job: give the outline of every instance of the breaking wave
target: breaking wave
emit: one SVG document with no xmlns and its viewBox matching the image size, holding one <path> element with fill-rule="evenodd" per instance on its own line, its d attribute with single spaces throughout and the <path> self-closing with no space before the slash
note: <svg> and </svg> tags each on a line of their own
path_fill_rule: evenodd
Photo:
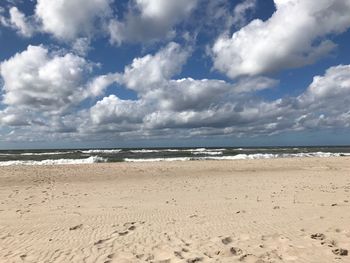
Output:
<svg viewBox="0 0 350 263">
<path fill-rule="evenodd" d="M 138 158 L 140 159 L 129 158 L 125 158 L 124 161 L 127 162 L 152 162 L 169 161 L 167 162 L 176 161 L 189 161 L 193 159 L 194 158 L 186 157 L 176 157 L 174 158 L 148 158 L 144 159 Z"/>
<path fill-rule="evenodd" d="M 310 152 L 308 153 L 274 154 L 262 154 L 258 153 L 256 154 L 239 154 L 231 156 L 215 156 L 193 157 L 189 157 L 167 158 L 147 158 L 143 159 L 139 158 L 138 159 L 134 158 L 125 158 L 124 161 L 127 162 L 149 162 L 172 161 L 179 161 L 202 160 L 238 160 L 261 159 L 284 158 L 291 158 L 314 157 L 331 157 L 350 156 L 350 153 L 342 153 L 320 152 Z"/>
<path fill-rule="evenodd" d="M 143 149 L 139 150 L 131 150 L 128 152 L 135 153 L 156 153 L 164 151 L 167 151 L 165 150 L 160 150 L 146 149 Z"/>
<path fill-rule="evenodd" d="M 0 166 L 4 166 L 23 165 L 58 165 L 79 164 L 88 164 L 105 162 L 109 161 L 105 158 L 104 158 L 97 156 L 91 156 L 91 157 L 83 159 L 51 159 L 38 161 L 26 160 L 22 160 L 6 161 L 0 162 Z"/>
<path fill-rule="evenodd" d="M 221 155 L 224 153 L 221 151 L 194 151 L 196 152 L 191 152 L 192 154 L 197 155 Z"/>
<path fill-rule="evenodd" d="M 37 156 L 52 155 L 57 155 L 70 154 L 75 152 L 72 151 L 69 151 L 65 152 L 50 152 L 34 153 L 22 153 L 19 155 L 26 156 Z"/>
<path fill-rule="evenodd" d="M 234 160 L 284 158 L 323 157 L 331 157 L 350 156 L 350 147 L 326 147 L 278 148 L 206 148 L 203 147 L 199 148 L 154 148 L 124 149 L 120 148 L 110 149 L 68 149 L 60 150 L 56 149 L 44 150 L 7 150 L 0 151 L 0 166 L 21 165 L 50 165 L 73 164 L 88 164 L 102 162 L 161 162 L 203 160 Z"/>
<path fill-rule="evenodd" d="M 83 150 L 80 152 L 87 154 L 98 154 L 96 153 L 105 154 L 109 154 L 118 153 L 122 151 L 121 149 L 112 149 L 108 150 L 98 149 L 93 149 L 89 150 Z"/>
</svg>

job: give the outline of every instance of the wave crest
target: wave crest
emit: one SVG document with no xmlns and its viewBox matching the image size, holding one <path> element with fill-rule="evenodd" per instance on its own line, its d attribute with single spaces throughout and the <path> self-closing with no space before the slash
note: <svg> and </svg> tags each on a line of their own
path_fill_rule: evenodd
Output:
<svg viewBox="0 0 350 263">
<path fill-rule="evenodd" d="M 7 166 L 26 165 L 62 165 L 83 164 L 88 164 L 105 162 L 109 161 L 105 158 L 104 158 L 97 156 L 91 156 L 91 157 L 83 159 L 51 159 L 39 161 L 25 160 L 6 161 L 0 162 L 0 166 Z"/>
</svg>

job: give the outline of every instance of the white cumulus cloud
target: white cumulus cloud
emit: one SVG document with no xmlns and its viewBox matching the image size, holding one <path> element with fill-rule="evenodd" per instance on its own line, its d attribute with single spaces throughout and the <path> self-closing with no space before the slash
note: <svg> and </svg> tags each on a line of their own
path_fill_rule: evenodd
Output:
<svg viewBox="0 0 350 263">
<path fill-rule="evenodd" d="M 247 25 L 236 32 L 232 36 L 224 35 L 220 36 L 215 42 L 212 48 L 212 55 L 214 63 L 214 68 L 224 73 L 233 78 L 243 75 L 252 75 L 263 74 L 287 68 L 291 68 L 298 67 L 313 63 L 318 59 L 333 50 L 336 45 L 326 38 L 330 34 L 339 34 L 350 28 L 350 2 L 347 0 L 328 0 L 312 1 L 290 0 L 275 0 L 276 8 L 276 12 L 266 21 L 255 19 Z"/>
<path fill-rule="evenodd" d="M 56 38 L 70 41 L 80 37 L 91 37 L 95 34 L 99 27 L 97 25 L 103 22 L 107 17 L 111 15 L 110 0 L 59 0 L 55 1 L 49 0 L 37 0 L 35 11 L 36 17 L 41 21 L 43 30 L 54 35 Z"/>
<path fill-rule="evenodd" d="M 148 55 L 136 59 L 114 80 L 137 92 L 138 96 L 137 100 L 123 100 L 114 95 L 103 98 L 92 107 L 90 111 L 91 124 L 85 123 L 86 127 L 95 127 L 94 130 L 133 136 L 140 138 L 163 136 L 202 136 L 210 135 L 229 136 L 274 134 L 289 131 L 296 131 L 312 129 L 342 128 L 350 126 L 350 111 L 348 107 L 350 101 L 350 65 L 341 65 L 329 68 L 324 75 L 315 76 L 311 84 L 298 96 L 267 100 L 257 96 L 256 91 L 274 87 L 278 81 L 264 77 L 256 77 L 242 78 L 232 83 L 221 80 L 210 79 L 174 78 L 177 72 L 186 61 L 185 51 L 173 42 L 153 55 Z M 166 66 L 172 61 L 177 65 L 169 71 Z"/>
<path fill-rule="evenodd" d="M 125 71 L 123 77 L 124 82 L 128 88 L 133 89 L 137 91 L 141 91 L 145 89 L 149 89 L 149 86 L 154 85 L 165 80 L 167 80 L 181 71 L 182 67 L 187 60 L 190 52 L 188 50 L 182 49 L 180 45 L 174 42 L 170 42 L 167 46 L 158 51 L 155 55 L 147 55 L 141 58 L 135 58 L 130 66 L 126 66 Z"/>
<path fill-rule="evenodd" d="M 85 75 L 91 69 L 91 65 L 82 58 L 69 53 L 63 56 L 49 54 L 48 50 L 42 46 L 29 46 L 26 50 L 1 63 L 0 68 L 1 76 L 4 82 L 4 97 L 3 102 L 8 105 L 15 106 L 21 108 L 28 108 L 55 112 L 59 112 L 63 111 L 80 100 L 83 89 Z"/>
<path fill-rule="evenodd" d="M 43 46 L 30 46 L 24 51 L 1 63 L 0 71 L 3 82 L 2 88 L 4 109 L 0 111 L 0 123 L 6 127 L 11 127 L 15 132 L 6 136 L 27 139 L 40 133 L 40 138 L 47 136 L 57 138 L 68 136 L 72 139 L 81 138 L 138 138 L 173 138 L 197 136 L 236 136 L 267 135 L 290 131 L 333 129 L 346 128 L 350 126 L 350 111 L 348 106 L 350 102 L 350 65 L 340 65 L 328 68 L 324 74 L 314 77 L 309 86 L 298 96 L 267 100 L 258 96 L 257 91 L 274 87 L 278 81 L 265 77 L 249 77 L 230 82 L 216 79 L 197 79 L 176 77 L 185 63 L 190 51 L 176 43 L 171 42 L 156 53 L 134 59 L 130 65 L 126 66 L 124 71 L 91 77 L 91 63 L 73 53 L 51 52 Z M 137 99 L 121 99 L 116 94 L 104 95 L 106 88 L 115 82 L 137 92 Z M 86 98 L 90 98 L 89 103 L 85 103 Z"/>
<path fill-rule="evenodd" d="M 140 102 L 131 100 L 122 100 L 118 98 L 118 97 L 114 95 L 109 96 L 104 98 L 96 103 L 90 110 L 93 123 L 100 125 L 101 124 L 112 124 L 116 123 L 120 125 L 127 123 L 134 123 L 141 122 L 145 112 L 142 112 L 142 105 Z"/>
<path fill-rule="evenodd" d="M 231 23 L 237 28 L 238 28 L 245 25 L 247 21 L 247 12 L 252 11 L 254 11 L 256 7 L 256 0 L 244 0 L 244 1 L 240 3 L 235 6 L 233 14 Z"/>
<path fill-rule="evenodd" d="M 154 41 L 173 36 L 175 32 L 173 27 L 178 23 L 179 23 L 189 15 L 197 5 L 198 0 L 180 0 L 174 1 L 152 0 L 135 0 L 127 14 L 125 14 L 125 19 L 121 21 L 114 19 L 110 21 L 109 28 L 112 43 L 121 44 L 124 42 L 135 42 Z"/>
<path fill-rule="evenodd" d="M 189 51 L 176 43 L 172 42 L 154 54 L 134 59 L 131 65 L 126 66 L 124 73 L 114 74 L 113 80 L 137 92 L 138 99 L 134 101 L 128 100 L 122 100 L 113 95 L 104 98 L 97 102 L 90 110 L 90 117 L 93 124 L 88 127 L 93 127 L 97 125 L 99 130 L 115 130 L 118 124 L 129 129 L 128 123 L 145 134 L 149 135 L 159 129 L 180 128 L 221 127 L 235 122 L 242 123 L 251 118 L 259 118 L 256 114 L 259 110 L 252 110 L 246 104 L 254 106 L 255 101 L 250 98 L 253 91 L 274 87 L 277 83 L 276 81 L 265 77 L 248 78 L 232 84 L 222 80 L 210 79 L 201 79 L 197 80 L 190 78 L 174 79 L 175 75 L 180 72 L 188 57 Z M 103 76 L 101 81 L 106 81 L 106 76 Z"/>
<path fill-rule="evenodd" d="M 10 22 L 12 26 L 13 27 L 17 29 L 20 34 L 26 37 L 31 37 L 33 34 L 35 30 L 34 24 L 30 21 L 26 17 L 21 11 L 19 11 L 17 7 L 13 7 L 9 9 L 10 17 Z"/>
</svg>

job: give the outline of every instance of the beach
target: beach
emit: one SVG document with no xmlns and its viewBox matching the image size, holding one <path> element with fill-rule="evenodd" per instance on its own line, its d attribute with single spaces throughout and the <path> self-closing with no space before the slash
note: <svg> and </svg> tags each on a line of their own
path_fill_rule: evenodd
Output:
<svg viewBox="0 0 350 263">
<path fill-rule="evenodd" d="M 295 158 L 250 160 L 149 162 L 145 163 L 102 163 L 77 165 L 9 166 L 0 167 L 0 262 L 156 262 L 160 263 L 181 262 L 350 262 L 350 215 L 350 157 L 332 157 L 328 158 Z"/>
</svg>

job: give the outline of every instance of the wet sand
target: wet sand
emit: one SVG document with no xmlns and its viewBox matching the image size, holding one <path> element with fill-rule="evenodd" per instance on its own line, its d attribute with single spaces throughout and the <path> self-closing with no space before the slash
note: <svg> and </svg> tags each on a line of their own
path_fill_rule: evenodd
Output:
<svg viewBox="0 0 350 263">
<path fill-rule="evenodd" d="M 350 157 L 318 158 L 253 160 L 168 162 L 148 163 L 124 163 L 81 165 L 0 167 L 0 262 L 195 262 L 350 262 L 350 231 Z"/>
</svg>

